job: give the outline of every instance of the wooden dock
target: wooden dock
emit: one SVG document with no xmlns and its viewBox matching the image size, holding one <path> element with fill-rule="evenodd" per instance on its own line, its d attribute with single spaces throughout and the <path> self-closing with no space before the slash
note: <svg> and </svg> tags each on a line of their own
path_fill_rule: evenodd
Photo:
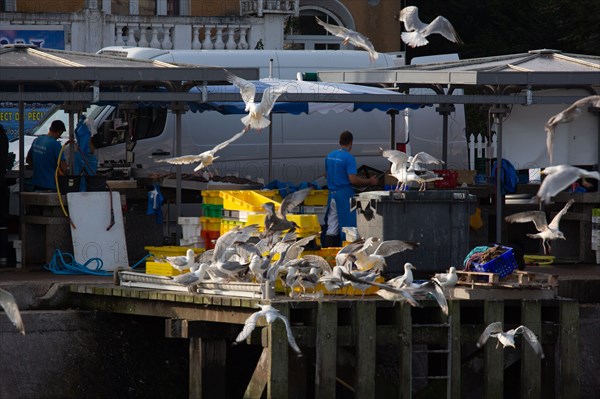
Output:
<svg viewBox="0 0 600 399">
<path fill-rule="evenodd" d="M 344 397 L 367 398 L 401 398 L 443 396 L 451 398 L 475 397 L 500 398 L 510 394 L 531 398 L 576 397 L 579 389 L 578 322 L 578 303 L 569 299 L 536 297 L 530 293 L 523 299 L 503 299 L 499 294 L 480 300 L 449 300 L 449 316 L 445 316 L 433 301 L 423 299 L 423 308 L 413 308 L 405 303 L 394 303 L 375 297 L 355 297 L 327 296 L 320 300 L 298 300 L 279 295 L 271 300 L 204 295 L 112 286 L 72 285 L 73 305 L 83 309 L 165 318 L 165 337 L 189 340 L 189 398 L 243 397 L 248 398 L 327 398 Z M 476 347 L 477 339 L 486 326 L 493 321 L 503 321 L 506 329 L 525 324 L 540 337 L 547 358 L 540 360 L 526 343 L 518 338 L 516 348 L 497 349 L 494 338 L 481 350 Z M 301 358 L 289 349 L 284 324 L 278 321 L 268 326 L 262 319 L 245 344 L 231 346 L 247 317 L 257 310 L 257 304 L 269 302 L 290 320 L 295 338 L 303 353 Z M 226 378 L 233 364 L 249 364 L 234 382 Z"/>
</svg>

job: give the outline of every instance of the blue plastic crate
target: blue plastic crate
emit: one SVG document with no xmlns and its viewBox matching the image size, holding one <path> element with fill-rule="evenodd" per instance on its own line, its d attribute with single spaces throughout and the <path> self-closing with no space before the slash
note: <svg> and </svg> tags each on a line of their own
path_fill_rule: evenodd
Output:
<svg viewBox="0 0 600 399">
<path fill-rule="evenodd" d="M 477 262 L 472 262 L 473 270 L 480 272 L 494 273 L 499 274 L 500 278 L 502 278 L 512 273 L 518 266 L 517 262 L 514 256 L 512 248 L 506 247 L 501 247 L 506 250 L 503 254 L 487 262 L 482 264 L 478 264 Z"/>
</svg>

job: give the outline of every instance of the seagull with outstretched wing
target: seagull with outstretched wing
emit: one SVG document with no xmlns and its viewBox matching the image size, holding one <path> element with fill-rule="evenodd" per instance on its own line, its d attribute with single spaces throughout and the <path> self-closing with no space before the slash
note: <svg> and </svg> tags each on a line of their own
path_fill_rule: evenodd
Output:
<svg viewBox="0 0 600 399">
<path fill-rule="evenodd" d="M 462 41 L 451 23 L 444 16 L 437 16 L 431 23 L 427 24 L 423 23 L 419 18 L 418 13 L 418 8 L 415 6 L 410 6 L 402 9 L 398 16 L 398 20 L 404 23 L 406 32 L 402 32 L 401 37 L 404 42 L 412 48 L 427 45 L 428 43 L 427 37 L 432 34 L 440 34 L 448 40 L 461 45 Z"/>
<path fill-rule="evenodd" d="M 318 24 L 322 26 L 326 31 L 334 35 L 343 39 L 342 45 L 345 45 L 349 42 L 355 46 L 362 48 L 368 52 L 371 63 L 374 63 L 377 59 L 379 55 L 377 51 L 375 50 L 373 45 L 367 37 L 357 32 L 341 26 L 329 24 L 321 20 L 317 17 L 315 17 Z"/>
<path fill-rule="evenodd" d="M 279 319 L 284 322 L 287 334 L 288 342 L 293 351 L 300 357 L 302 353 L 294 338 L 289 320 L 276 309 L 269 304 L 264 305 L 258 304 L 261 310 L 256 312 L 249 316 L 245 322 L 242 330 L 236 338 L 234 344 L 238 344 L 248 338 L 256 326 L 257 322 L 260 317 L 265 317 L 266 322 L 270 324 Z"/>
<path fill-rule="evenodd" d="M 580 179 L 592 178 L 600 181 L 600 172 L 596 171 L 589 171 L 569 165 L 559 165 L 547 167 L 540 172 L 545 175 L 546 175 L 541 184 L 536 195 L 533 199 L 533 202 L 542 202 L 549 203 L 552 197 L 556 195 Z M 582 183 L 585 185 L 590 183 Z"/>
<path fill-rule="evenodd" d="M 220 157 L 215 155 L 217 151 L 221 150 L 233 142 L 239 139 L 247 130 L 243 130 L 233 136 L 229 139 L 217 145 L 210 150 L 201 153 L 197 155 L 188 155 L 171 158 L 161 159 L 155 159 L 155 162 L 163 162 L 175 165 L 180 165 L 200 162 L 194 169 L 195 172 L 200 170 L 213 164 L 213 161 Z"/>
<path fill-rule="evenodd" d="M 25 335 L 25 330 L 24 326 L 18 306 L 14 297 L 11 293 L 1 288 L 0 289 L 0 306 L 4 311 L 10 320 L 21 334 Z"/>
<path fill-rule="evenodd" d="M 566 213 L 570 207 L 574 203 L 574 199 L 570 199 L 561 210 L 561 211 L 557 213 L 550 223 L 548 224 L 545 212 L 541 211 L 525 211 L 510 215 L 505 217 L 505 221 L 511 223 L 522 223 L 533 222 L 538 232 L 534 234 L 527 234 L 528 237 L 542 239 L 542 244 L 545 255 L 551 252 L 551 248 L 550 241 L 556 239 L 566 240 L 563 232 L 559 230 L 559 224 L 561 219 Z"/>
<path fill-rule="evenodd" d="M 309 187 L 289 194 L 283 199 L 278 209 L 276 211 L 274 203 L 270 202 L 263 204 L 263 207 L 266 211 L 266 215 L 264 221 L 264 230 L 260 233 L 260 238 L 264 238 L 272 236 L 276 233 L 282 232 L 286 230 L 294 230 L 298 227 L 296 223 L 287 219 L 286 215 L 294 208 L 302 203 L 313 187 Z"/>
<path fill-rule="evenodd" d="M 508 346 L 515 348 L 515 335 L 522 334 L 530 345 L 536 354 L 542 359 L 545 357 L 541 344 L 538 338 L 530 329 L 523 325 L 505 332 L 503 331 L 502 322 L 497 321 L 489 324 L 479 338 L 477 343 L 477 347 L 480 348 L 486 343 L 490 336 L 498 339 L 498 343 L 496 347 L 501 343 L 504 348 Z"/>
<path fill-rule="evenodd" d="M 271 86 L 263 91 L 262 98 L 260 103 L 255 103 L 256 87 L 253 83 L 235 75 L 229 71 L 225 70 L 227 80 L 238 88 L 246 106 L 245 109 L 249 114 L 241 118 L 242 123 L 246 126 L 245 131 L 253 128 L 259 131 L 267 126 L 271 123 L 268 117 L 272 110 L 277 99 L 283 92 L 281 89 Z"/>
<path fill-rule="evenodd" d="M 547 134 L 547 138 L 546 142 L 548 155 L 551 165 L 553 162 L 554 131 L 557 125 L 571 122 L 582 115 L 582 108 L 587 106 L 591 107 L 600 108 L 600 95 L 592 95 L 576 101 L 567 108 L 549 118 L 545 125 L 545 130 Z"/>
</svg>

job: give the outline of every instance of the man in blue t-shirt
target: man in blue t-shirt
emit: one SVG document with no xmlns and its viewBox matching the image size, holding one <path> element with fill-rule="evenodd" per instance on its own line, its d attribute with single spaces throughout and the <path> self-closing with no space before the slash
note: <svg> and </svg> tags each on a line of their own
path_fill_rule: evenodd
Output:
<svg viewBox="0 0 600 399">
<path fill-rule="evenodd" d="M 35 190 L 40 190 L 44 191 L 51 190 L 56 191 L 55 175 L 59 156 L 59 153 L 61 157 L 59 166 L 61 174 L 66 174 L 67 170 L 65 155 L 60 153 L 62 145 L 58 140 L 66 129 L 64 123 L 58 119 L 52 122 L 47 135 L 38 137 L 34 140 L 26 158 L 27 163 L 33 166 L 33 171 L 32 184 Z"/>
<path fill-rule="evenodd" d="M 328 154 L 325 161 L 328 193 L 328 200 L 325 221 L 327 228 L 322 244 L 323 247 L 332 247 L 341 245 L 342 237 L 341 227 L 356 227 L 356 214 L 350 211 L 350 201 L 354 194 L 353 185 L 359 186 L 378 185 L 378 178 L 375 176 L 365 179 L 357 176 L 356 160 L 350 153 L 353 142 L 353 135 L 350 131 L 345 131 L 340 134 L 339 143 L 341 148 L 333 151 Z"/>
</svg>

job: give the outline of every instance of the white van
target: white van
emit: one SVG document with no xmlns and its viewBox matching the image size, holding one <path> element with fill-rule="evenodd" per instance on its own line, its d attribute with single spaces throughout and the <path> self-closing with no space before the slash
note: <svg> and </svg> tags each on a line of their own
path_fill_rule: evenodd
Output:
<svg viewBox="0 0 600 399">
<path fill-rule="evenodd" d="M 382 111 L 351 112 L 305 115 L 273 114 L 272 179 L 297 183 L 311 181 L 324 174 L 324 156 L 338 146 L 339 133 L 349 129 L 355 136 L 352 153 L 357 157 L 357 166 L 364 165 L 385 171 L 389 164 L 379 153 L 378 147 L 388 148 L 390 144 L 391 117 Z M 350 50 L 321 51 L 287 50 L 167 50 L 119 46 L 103 48 L 97 53 L 185 64 L 206 65 L 229 67 L 259 67 L 261 78 L 296 79 L 298 72 L 313 72 L 325 70 L 353 70 L 374 67 L 391 67 L 403 64 L 403 60 L 389 54 L 380 54 L 376 64 L 371 65 L 366 52 Z M 173 166 L 153 161 L 158 156 L 175 156 L 175 116 L 163 108 L 149 107 L 138 109 L 135 125 L 134 163 L 143 166 L 135 172 L 143 175 L 159 171 L 175 170 Z M 233 175 L 254 180 L 261 178 L 268 182 L 269 133 L 267 129 L 260 132 L 250 131 L 240 139 L 219 152 L 219 157 L 213 165 L 220 175 Z M 215 111 L 201 113 L 189 111 L 182 118 L 182 155 L 201 153 L 232 136 L 243 128 L 239 115 L 223 115 Z M 93 138 L 99 162 L 125 160 L 125 146 L 123 138 L 125 116 L 122 111 L 112 106 L 92 106 L 87 111 L 88 117 L 93 117 L 98 132 Z M 412 144 L 412 151 L 426 151 L 441 158 L 441 140 L 442 117 L 431 107 L 408 111 L 410 118 L 400 114 L 396 119 L 396 142 L 404 142 L 409 126 L 412 140 L 422 132 L 424 137 L 419 148 Z M 49 123 L 55 119 L 69 120 L 65 113 L 57 109 L 50 113 L 35 134 L 46 134 Z M 450 136 L 463 133 L 464 128 L 464 113 L 461 108 L 454 116 Z M 462 147 L 449 149 L 450 163 L 466 159 L 466 143 L 461 143 Z M 182 170 L 189 173 L 195 165 L 185 165 Z M 440 145 L 431 145 L 436 140 Z M 418 125 L 418 132 L 412 127 Z"/>
</svg>

